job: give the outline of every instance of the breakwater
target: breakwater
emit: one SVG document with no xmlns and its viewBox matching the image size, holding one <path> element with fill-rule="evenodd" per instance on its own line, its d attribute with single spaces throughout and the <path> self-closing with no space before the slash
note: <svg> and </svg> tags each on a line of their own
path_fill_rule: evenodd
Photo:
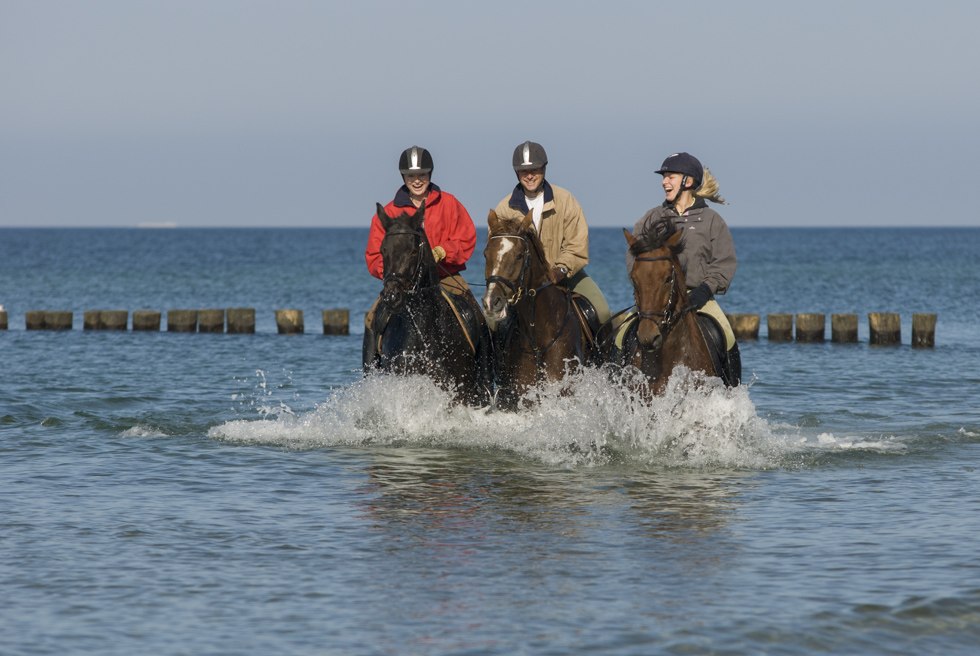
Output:
<svg viewBox="0 0 980 656">
<path fill-rule="evenodd" d="M 153 310 L 88 310 L 83 313 L 83 330 L 121 330 L 244 334 L 255 332 L 256 312 L 254 308 L 172 309 L 164 312 Z M 773 313 L 766 315 L 766 338 L 773 342 L 819 343 L 827 340 L 828 316 L 823 313 Z M 900 313 L 873 312 L 867 314 L 869 343 L 884 346 L 902 344 Z M 25 329 L 30 330 L 72 330 L 74 322 L 74 313 L 70 311 L 32 310 L 25 313 Z M 858 343 L 859 315 L 855 313 L 829 315 L 830 341 L 837 343 Z M 912 313 L 911 318 L 911 347 L 935 347 L 936 313 Z M 759 339 L 762 318 L 760 314 L 732 313 L 727 316 L 739 341 Z M 332 308 L 321 311 L 321 323 L 323 335 L 349 335 L 349 310 L 345 308 Z M 303 309 L 277 309 L 274 314 L 278 334 L 303 334 L 306 328 Z M 0 330 L 8 329 L 8 313 L 0 309 Z"/>
<path fill-rule="evenodd" d="M 243 334 L 255 333 L 256 313 L 255 308 L 209 308 L 205 309 L 172 309 L 165 312 L 142 309 L 131 312 L 127 310 L 87 310 L 83 312 L 83 330 L 152 331 Z M 74 313 L 70 311 L 48 310 L 28 310 L 25 314 L 25 330 L 71 330 L 74 326 Z M 345 308 L 324 309 L 321 315 L 323 335 L 349 335 L 349 310 Z M 274 310 L 278 334 L 296 334 L 305 332 L 304 311 L 296 309 Z M 8 312 L 0 309 L 0 331 L 9 328 Z"/>
</svg>

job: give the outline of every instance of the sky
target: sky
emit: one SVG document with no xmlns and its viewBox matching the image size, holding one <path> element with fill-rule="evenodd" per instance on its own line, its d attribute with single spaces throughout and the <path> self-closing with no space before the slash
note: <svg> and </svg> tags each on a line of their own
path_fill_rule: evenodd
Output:
<svg viewBox="0 0 980 656">
<path fill-rule="evenodd" d="M 980 171 L 980 4 L 972 1 L 834 0 L 807 3 L 764 0 L 673 2 L 650 0 L 475 2 L 462 0 L 322 2 L 294 0 L 0 0 L 0 226 L 340 227 L 367 226 L 377 202 L 388 202 L 400 184 L 397 156 L 411 144 L 429 148 L 436 163 L 432 181 L 461 200 L 478 226 L 516 183 L 510 159 L 516 145 L 528 139 L 544 144 L 549 157 L 547 179 L 575 194 L 592 226 L 629 226 L 664 198 L 656 170 L 668 154 L 687 150 L 712 170 L 729 205 L 717 208 L 732 227 L 875 226 L 980 226 L 971 191 Z"/>
</svg>

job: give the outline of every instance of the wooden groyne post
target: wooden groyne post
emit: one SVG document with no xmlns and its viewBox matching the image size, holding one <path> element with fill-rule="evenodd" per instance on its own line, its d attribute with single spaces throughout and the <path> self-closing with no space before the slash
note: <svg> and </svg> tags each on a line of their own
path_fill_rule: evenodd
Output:
<svg viewBox="0 0 980 656">
<path fill-rule="evenodd" d="M 726 315 L 737 340 L 758 340 L 760 325 L 760 316 L 757 314 L 744 314 L 735 313 Z"/>
<path fill-rule="evenodd" d="M 822 313 L 800 313 L 796 315 L 796 340 L 799 342 L 810 343 L 825 342 L 825 315 Z"/>
<path fill-rule="evenodd" d="M 251 334 L 255 333 L 255 308 L 229 308 L 227 311 L 227 333 L 232 334 Z"/>
<path fill-rule="evenodd" d="M 90 310 L 83 313 L 83 330 L 104 330 L 123 331 L 127 330 L 129 314 L 127 310 Z"/>
<path fill-rule="evenodd" d="M 792 341 L 793 319 L 793 314 L 769 314 L 767 317 L 767 323 L 768 339 L 771 341 Z"/>
<path fill-rule="evenodd" d="M 901 336 L 900 315 L 897 313 L 868 313 L 870 336 L 870 343 L 874 345 L 896 345 L 901 343 Z"/>
<path fill-rule="evenodd" d="M 858 314 L 832 314 L 831 319 L 831 329 L 832 341 L 836 343 L 856 343 L 858 340 Z"/>
<path fill-rule="evenodd" d="M 132 331 L 160 331 L 161 325 L 161 317 L 162 313 L 158 311 L 148 310 L 137 310 L 133 312 L 132 327 Z"/>
<path fill-rule="evenodd" d="M 0 330 L 8 330 L 8 313 L 4 310 L 0 310 Z"/>
<path fill-rule="evenodd" d="M 223 333 L 225 330 L 225 309 L 203 309 L 198 311 L 198 332 L 203 333 Z"/>
<path fill-rule="evenodd" d="M 349 310 L 345 309 L 327 309 L 322 312 L 323 330 L 323 335 L 349 335 Z"/>
<path fill-rule="evenodd" d="M 198 310 L 176 309 L 167 310 L 167 328 L 168 332 L 197 332 Z"/>
<path fill-rule="evenodd" d="M 70 311 L 38 311 L 28 311 L 25 315 L 26 330 L 71 330 L 73 325 L 73 313 Z"/>
<path fill-rule="evenodd" d="M 276 310 L 275 316 L 276 316 L 277 329 L 279 334 L 299 334 L 304 332 L 304 326 L 303 311 L 295 309 L 283 309 L 281 310 Z"/>
<path fill-rule="evenodd" d="M 935 347 L 935 330 L 937 319 L 937 315 L 933 313 L 914 313 L 912 316 L 912 341 L 911 345 L 914 347 Z"/>
</svg>

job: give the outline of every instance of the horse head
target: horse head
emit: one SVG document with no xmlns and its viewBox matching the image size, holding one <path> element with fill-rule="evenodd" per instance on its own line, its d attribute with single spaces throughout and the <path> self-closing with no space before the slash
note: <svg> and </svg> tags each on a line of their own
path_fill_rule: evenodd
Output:
<svg viewBox="0 0 980 656">
<path fill-rule="evenodd" d="M 396 311 L 402 307 L 408 294 L 412 294 L 423 288 L 438 284 L 438 276 L 435 269 L 435 263 L 424 229 L 424 217 L 425 205 L 424 200 L 413 216 L 403 213 L 396 217 L 389 217 L 381 205 L 377 203 L 377 215 L 385 232 L 380 249 L 383 261 L 384 285 L 381 297 L 383 302 Z"/>
<path fill-rule="evenodd" d="M 652 351 L 661 347 L 669 332 L 686 311 L 686 292 L 684 275 L 677 257 L 682 248 L 681 241 L 683 234 L 669 218 L 648 225 L 638 238 L 624 228 L 624 235 L 635 261 L 630 273 L 639 320 L 637 338 L 641 347 Z"/>
<path fill-rule="evenodd" d="M 485 273 L 487 288 L 482 300 L 485 314 L 492 321 L 500 321 L 506 318 L 508 307 L 516 304 L 529 290 L 533 291 L 547 273 L 541 242 L 533 226 L 532 212 L 528 212 L 523 218 L 501 218 L 491 209 L 488 218 L 489 235 L 484 254 L 486 264 Z"/>
</svg>

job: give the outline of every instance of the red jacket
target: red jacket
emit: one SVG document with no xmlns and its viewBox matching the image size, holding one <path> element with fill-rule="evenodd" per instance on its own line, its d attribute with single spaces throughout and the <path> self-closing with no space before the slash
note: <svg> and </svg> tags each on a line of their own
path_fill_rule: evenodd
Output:
<svg viewBox="0 0 980 656">
<path fill-rule="evenodd" d="M 431 247 L 441 246 L 446 252 L 446 258 L 438 263 L 440 278 L 455 274 L 465 269 L 465 264 L 473 253 L 476 243 L 476 232 L 474 223 L 465 208 L 453 195 L 442 191 L 435 184 L 431 184 L 425 203 L 424 229 Z M 385 233 L 378 216 L 373 215 L 365 255 L 368 271 L 376 278 L 383 279 L 383 261 L 380 250 Z M 384 207 L 387 216 L 394 217 L 404 213 L 413 217 L 418 209 L 410 201 L 407 188 L 403 185 L 396 193 L 395 198 Z"/>
</svg>

